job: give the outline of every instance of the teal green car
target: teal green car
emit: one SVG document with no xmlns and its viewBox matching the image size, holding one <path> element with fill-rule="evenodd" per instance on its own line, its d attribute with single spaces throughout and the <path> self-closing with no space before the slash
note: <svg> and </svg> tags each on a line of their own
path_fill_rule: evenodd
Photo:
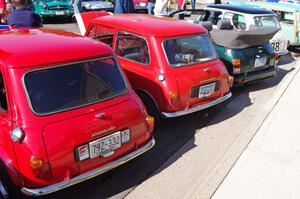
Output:
<svg viewBox="0 0 300 199">
<path fill-rule="evenodd" d="M 181 19 L 194 23 L 199 24 L 206 28 L 213 42 L 218 55 L 225 65 L 230 75 L 233 77 L 234 85 L 242 85 L 242 84 L 272 77 L 276 75 L 278 71 L 276 64 L 278 60 L 278 57 L 269 41 L 280 29 L 277 27 L 261 27 L 253 25 L 249 26 L 248 30 L 235 28 L 246 26 L 243 22 L 232 16 L 232 20 L 219 17 L 222 13 L 218 11 L 214 12 L 209 10 L 197 9 L 199 10 L 181 10 L 173 12 L 168 16 L 171 17 Z M 232 7 L 229 5 L 210 5 L 210 7 L 227 8 Z M 239 7 L 234 11 L 239 12 L 244 8 Z M 247 7 L 247 11 L 243 12 L 255 12 Z"/>
<path fill-rule="evenodd" d="M 54 18 L 63 18 L 67 20 L 72 19 L 74 12 L 71 0 L 33 0 L 32 3 L 32 7 L 35 13 L 37 13 L 41 18 L 43 22 L 45 19 Z"/>
</svg>

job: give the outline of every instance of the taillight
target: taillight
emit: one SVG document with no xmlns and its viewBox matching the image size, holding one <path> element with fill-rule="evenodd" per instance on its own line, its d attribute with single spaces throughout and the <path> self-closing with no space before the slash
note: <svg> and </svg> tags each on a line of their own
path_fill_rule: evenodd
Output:
<svg viewBox="0 0 300 199">
<path fill-rule="evenodd" d="M 38 178 L 49 178 L 50 176 L 49 165 L 41 158 L 37 156 L 31 156 L 29 164 L 31 169 L 32 169 L 34 176 L 36 176 Z"/>
<path fill-rule="evenodd" d="M 234 82 L 234 77 L 230 75 L 228 75 L 228 81 L 229 87 L 232 87 Z"/>
<path fill-rule="evenodd" d="M 146 121 L 148 125 L 150 131 L 152 132 L 154 128 L 154 121 L 155 121 L 154 117 L 152 117 L 148 115 L 146 118 Z"/>
<path fill-rule="evenodd" d="M 275 53 L 275 65 L 277 66 L 279 63 L 279 54 L 277 53 Z"/>
<path fill-rule="evenodd" d="M 239 74 L 241 71 L 240 64 L 240 60 L 238 59 L 234 59 L 232 60 L 233 68 L 233 74 Z"/>
</svg>

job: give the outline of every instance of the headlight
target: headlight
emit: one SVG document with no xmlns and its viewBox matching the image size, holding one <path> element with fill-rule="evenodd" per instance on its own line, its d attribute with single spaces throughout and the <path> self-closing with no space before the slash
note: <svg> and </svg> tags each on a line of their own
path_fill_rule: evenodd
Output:
<svg viewBox="0 0 300 199">
<path fill-rule="evenodd" d="M 47 8 L 47 4 L 46 3 L 42 3 L 41 6 L 43 9 Z"/>
</svg>

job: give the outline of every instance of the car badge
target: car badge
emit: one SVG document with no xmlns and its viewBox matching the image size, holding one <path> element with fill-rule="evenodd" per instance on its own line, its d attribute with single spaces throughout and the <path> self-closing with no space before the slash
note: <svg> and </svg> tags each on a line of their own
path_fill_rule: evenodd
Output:
<svg viewBox="0 0 300 199">
<path fill-rule="evenodd" d="M 106 133 L 115 129 L 117 128 L 114 126 L 112 126 L 108 128 L 100 131 L 92 134 L 92 137 L 95 137 L 102 134 Z"/>
</svg>

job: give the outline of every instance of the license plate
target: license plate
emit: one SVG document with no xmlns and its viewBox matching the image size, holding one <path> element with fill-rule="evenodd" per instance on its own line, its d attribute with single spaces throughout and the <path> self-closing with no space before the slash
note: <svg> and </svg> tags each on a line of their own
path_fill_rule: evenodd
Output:
<svg viewBox="0 0 300 199">
<path fill-rule="evenodd" d="M 64 15 L 64 11 L 56 11 L 55 14 L 58 15 Z"/>
<path fill-rule="evenodd" d="M 109 153 L 118 148 L 121 147 L 121 133 L 119 132 L 117 132 L 112 134 L 94 141 L 90 142 L 89 144 L 90 158 L 94 158 L 96 157 L 103 156 L 108 153 Z"/>
<path fill-rule="evenodd" d="M 260 58 L 256 58 L 255 61 L 255 68 L 261 67 L 265 65 L 266 63 L 266 59 L 267 61 L 266 57 L 258 57 Z"/>
<path fill-rule="evenodd" d="M 201 98 L 209 96 L 214 93 L 216 83 L 214 82 L 215 83 L 208 84 L 200 87 L 199 90 L 199 98 Z"/>
<path fill-rule="evenodd" d="M 273 41 L 272 46 L 276 53 L 277 52 L 280 50 L 280 42 L 274 42 Z"/>
</svg>

